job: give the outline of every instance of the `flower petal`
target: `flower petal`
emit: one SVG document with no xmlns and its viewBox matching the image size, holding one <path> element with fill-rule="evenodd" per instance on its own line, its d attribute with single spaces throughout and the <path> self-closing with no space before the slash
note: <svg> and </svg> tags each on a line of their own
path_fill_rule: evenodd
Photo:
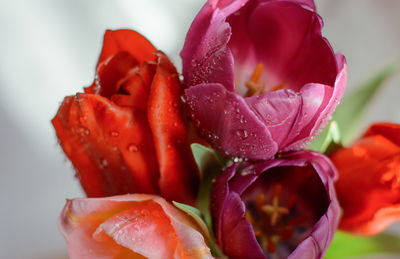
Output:
<svg viewBox="0 0 400 259">
<path fill-rule="evenodd" d="M 148 108 L 148 118 L 150 127 L 153 135 L 156 152 L 160 168 L 160 172 L 159 185 L 162 196 L 169 200 L 173 200 L 193 204 L 197 193 L 199 180 L 199 172 L 195 161 L 191 151 L 188 136 L 188 129 L 183 112 L 183 105 L 180 98 L 183 92 L 178 75 L 173 65 L 163 53 L 158 53 L 159 57 L 157 69 L 150 89 Z"/>
<path fill-rule="evenodd" d="M 302 126 L 298 120 L 302 110 L 302 100 L 300 96 L 291 90 L 279 90 L 281 91 L 269 92 L 256 96 L 245 98 L 245 100 L 252 110 L 263 123 L 270 133 L 276 143 L 280 146 L 286 142 L 291 140 L 296 133 L 295 128 L 300 128 Z"/>
<path fill-rule="evenodd" d="M 269 1 L 261 3 L 253 10 L 248 22 L 248 31 L 258 62 L 262 62 L 265 66 L 266 71 L 278 81 L 267 82 L 267 84 L 274 86 L 283 83 L 287 83 L 289 88 L 294 90 L 298 90 L 307 83 L 319 83 L 333 86 L 334 84 L 337 72 L 336 62 L 334 53 L 328 42 L 321 35 L 321 24 L 318 15 L 314 12 L 304 8 L 296 3 L 285 1 Z M 241 52 L 232 50 L 234 57 L 239 56 Z M 232 43 L 229 47 L 233 48 Z"/>
<path fill-rule="evenodd" d="M 378 233 L 395 221 L 400 219 L 400 147 L 390 140 L 384 137 L 385 134 L 391 135 L 393 127 L 383 130 L 383 134 L 369 135 L 378 132 L 379 128 L 385 125 L 378 125 L 370 130 L 367 136 L 360 139 L 352 146 L 348 148 L 342 148 L 333 153 L 330 157 L 335 165 L 338 169 L 340 176 L 336 185 L 339 201 L 343 209 L 343 215 L 340 225 L 341 229 L 365 235 L 370 235 Z"/>
<path fill-rule="evenodd" d="M 245 258 L 264 259 L 266 258 L 262 250 L 258 244 L 254 234 L 254 231 L 250 223 L 245 219 L 245 206 L 239 195 L 233 192 L 228 195 L 222 217 L 223 217 L 222 233 L 225 238 L 222 239 L 222 247 L 224 247 L 224 252 L 231 258 L 236 259 Z"/>
<path fill-rule="evenodd" d="M 214 11 L 208 2 L 202 9 L 199 14 L 194 20 L 185 40 L 186 43 L 181 53 L 183 68 L 184 83 L 186 87 L 209 82 L 216 83 L 220 83 L 230 91 L 234 91 L 233 64 L 233 59 L 230 51 L 226 46 L 230 36 L 230 27 L 225 21 L 225 14 L 218 10 Z"/>
<path fill-rule="evenodd" d="M 306 151 L 286 153 L 278 158 L 254 163 L 250 162 L 236 163 L 225 169 L 217 178 L 212 191 L 212 213 L 214 221 L 215 232 L 222 249 L 230 258 L 265 258 L 264 254 L 255 238 L 255 233 L 245 215 L 245 208 L 244 201 L 248 195 L 252 195 L 264 187 L 272 186 L 275 182 L 280 184 L 295 194 L 301 201 L 298 208 L 300 215 L 306 215 L 308 224 L 312 223 L 306 236 L 300 236 L 292 240 L 285 241 L 292 252 L 289 258 L 322 258 L 332 239 L 340 218 L 340 208 L 336 198 L 333 182 L 336 177 L 335 168 L 328 158 L 318 153 Z M 320 193 L 319 197 L 315 200 L 315 193 Z M 282 253 L 287 253 L 288 250 L 283 249 Z M 254 254 L 248 256 L 249 251 Z M 279 257 L 284 254 L 275 254 Z"/>
<path fill-rule="evenodd" d="M 197 89 L 190 92 L 192 88 L 205 87 L 218 83 L 227 90 L 241 96 L 260 93 L 260 97 L 247 97 L 250 108 L 255 114 L 247 116 L 248 112 L 238 115 L 248 121 L 255 119 L 250 117 L 255 115 L 260 122 L 267 122 L 264 130 L 268 131 L 268 145 L 278 152 L 285 152 L 305 147 L 314 136 L 326 125 L 342 96 L 346 82 L 347 67 L 344 57 L 340 54 L 335 55 L 327 40 L 321 34 L 323 23 L 321 18 L 315 11 L 314 0 L 270 0 L 266 1 L 246 0 L 235 1 L 227 0 L 209 0 L 196 17 L 188 33 L 182 53 L 184 81 L 187 95 L 198 96 L 200 91 L 208 93 L 209 89 L 201 90 Z M 233 144 L 232 134 L 223 134 L 230 129 L 214 129 L 218 127 L 223 127 L 222 120 L 211 123 L 204 121 L 209 118 L 206 113 L 213 114 L 208 107 L 203 107 L 199 104 L 192 107 L 195 126 L 203 132 L 202 136 L 209 141 L 213 147 L 228 154 L 256 160 L 270 158 L 270 151 L 263 156 L 256 152 L 249 151 L 256 142 L 235 151 L 230 149 Z M 261 73 L 255 80 L 257 91 L 249 91 L 249 77 Z M 291 89 L 299 98 L 294 102 L 284 99 L 294 95 L 286 93 Z M 284 87 L 276 93 L 270 92 Z M 263 150 L 261 145 L 254 149 Z M 217 114 L 222 112 L 212 109 Z M 222 140 L 214 140 L 215 136 Z M 272 122 L 270 118 L 277 118 Z M 271 138 L 274 144 L 269 143 Z M 203 106 L 209 106 L 204 102 Z"/>
<path fill-rule="evenodd" d="M 84 89 L 86 93 L 94 94 L 98 94 L 104 97 L 109 98 L 117 91 L 118 81 L 124 78 L 130 70 L 139 64 L 136 59 L 127 52 L 120 52 L 105 62 L 99 65 L 97 71 L 96 78 L 91 86 Z"/>
<path fill-rule="evenodd" d="M 196 258 L 200 259 L 213 258 L 201 235 L 196 229 L 196 225 L 189 216 L 177 209 L 160 197 L 152 195 L 133 194 L 129 195 L 92 199 L 76 199 L 67 201 L 60 218 L 60 228 L 68 243 L 71 258 L 170 258 L 183 259 Z"/>
<path fill-rule="evenodd" d="M 255 159 L 262 159 L 270 157 L 277 152 L 277 145 L 272 139 L 270 134 L 259 118 L 250 109 L 242 97 L 232 92 L 228 91 L 220 84 L 204 84 L 191 87 L 185 90 L 187 101 L 193 113 L 195 118 L 194 122 L 195 126 L 203 130 L 202 135 L 206 137 L 216 149 L 226 152 L 222 155 L 230 156 L 251 157 Z"/>
<path fill-rule="evenodd" d="M 138 63 L 142 63 L 146 61 L 149 61 L 157 59 L 154 53 L 156 51 L 155 47 L 142 35 L 135 31 L 126 29 L 121 30 L 107 30 L 104 36 L 103 47 L 98 61 L 98 65 L 107 60 L 108 58 L 117 54 L 120 52 L 129 52 L 130 55 L 136 59 Z"/>
<path fill-rule="evenodd" d="M 369 128 L 365 134 L 365 136 L 381 135 L 382 136 L 391 141 L 395 144 L 400 147 L 400 124 L 388 123 L 375 123 Z"/>
<path fill-rule="evenodd" d="M 120 106 L 127 107 L 132 107 L 140 109 L 146 112 L 147 108 L 148 96 L 150 91 L 150 87 L 156 68 L 156 64 L 151 64 L 146 62 L 135 68 L 124 78 L 118 81 L 117 87 L 118 91 L 111 96 L 111 100 L 115 103 Z"/>
<path fill-rule="evenodd" d="M 105 98 L 97 95 L 78 94 L 74 97 L 66 97 L 53 121 L 54 126 L 61 145 L 77 171 L 77 175 L 88 197 L 97 197 L 134 192 L 158 193 L 157 181 L 158 173 L 157 161 L 147 120 L 140 111 L 118 107 Z"/>
</svg>

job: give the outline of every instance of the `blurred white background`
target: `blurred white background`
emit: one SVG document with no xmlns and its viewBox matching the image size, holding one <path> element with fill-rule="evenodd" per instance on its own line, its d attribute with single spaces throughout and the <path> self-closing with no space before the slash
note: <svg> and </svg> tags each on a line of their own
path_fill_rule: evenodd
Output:
<svg viewBox="0 0 400 259">
<path fill-rule="evenodd" d="M 0 2 L 0 104 L 0 258 L 27 258 L 56 259 L 67 258 L 67 247 L 57 228 L 57 219 L 66 198 L 84 196 L 70 166 L 57 143 L 50 121 L 55 114 L 64 96 L 74 94 L 92 82 L 96 63 L 101 47 L 105 29 L 132 28 L 146 35 L 156 47 L 166 52 L 180 69 L 181 65 L 178 54 L 183 44 L 185 34 L 193 18 L 204 2 L 200 0 L 119 0 L 112 1 L 100 0 L 47 0 L 25 1 L 16 0 Z M 376 71 L 400 56 L 400 0 L 317 0 L 317 8 L 325 22 L 324 35 L 329 39 L 335 50 L 344 53 L 347 58 L 349 69 L 348 91 Z M 362 128 L 373 121 L 384 120 L 400 123 L 400 75 L 395 75 L 379 93 L 369 109 Z"/>
</svg>

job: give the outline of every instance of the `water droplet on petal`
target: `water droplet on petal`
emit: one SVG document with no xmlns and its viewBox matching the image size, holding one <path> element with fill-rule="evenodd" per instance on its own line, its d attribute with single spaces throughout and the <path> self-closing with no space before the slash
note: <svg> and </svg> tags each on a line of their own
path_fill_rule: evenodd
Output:
<svg viewBox="0 0 400 259">
<path fill-rule="evenodd" d="M 87 116 L 85 115 L 86 116 L 81 116 L 79 119 L 81 123 L 83 123 L 87 120 Z"/>
<path fill-rule="evenodd" d="M 138 151 L 138 147 L 135 145 L 132 144 L 128 146 L 128 150 L 131 152 L 137 152 Z"/>
<path fill-rule="evenodd" d="M 236 157 L 232 160 L 236 163 L 239 162 L 243 161 L 242 160 L 242 158 Z"/>
<path fill-rule="evenodd" d="M 115 131 L 111 131 L 110 135 L 113 137 L 118 137 L 119 136 L 119 132 Z"/>
<path fill-rule="evenodd" d="M 184 95 L 183 95 L 181 96 L 180 97 L 181 101 L 184 103 L 186 103 L 186 99 Z"/>
<path fill-rule="evenodd" d="M 245 130 L 239 130 L 236 132 L 237 136 L 238 136 L 242 139 L 244 140 L 248 138 L 248 132 Z"/>
<path fill-rule="evenodd" d="M 100 166 L 104 168 L 108 166 L 108 161 L 107 160 L 102 158 L 101 160 L 100 158 Z"/>
</svg>

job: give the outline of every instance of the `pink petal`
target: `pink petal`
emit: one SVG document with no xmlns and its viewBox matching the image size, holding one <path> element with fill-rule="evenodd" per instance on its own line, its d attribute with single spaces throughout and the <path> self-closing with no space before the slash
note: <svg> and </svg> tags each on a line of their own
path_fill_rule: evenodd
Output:
<svg viewBox="0 0 400 259">
<path fill-rule="evenodd" d="M 138 194 L 101 198 L 92 198 L 68 200 L 60 218 L 60 229 L 68 243 L 70 258 L 142 258 L 146 257 L 155 258 L 213 258 L 207 246 L 201 233 L 196 230 L 197 226 L 190 217 L 170 204 L 160 197 L 152 195 Z"/>
<path fill-rule="evenodd" d="M 257 159 L 267 158 L 275 154 L 277 150 L 277 146 L 264 124 L 250 109 L 242 97 L 232 92 L 228 91 L 221 84 L 201 84 L 185 90 L 189 105 L 194 114 L 195 119 L 194 124 L 203 130 L 202 134 L 208 138 L 215 148 L 225 151 L 224 155 L 229 156 L 251 157 Z"/>
<path fill-rule="evenodd" d="M 258 61 L 263 63 L 268 75 L 272 76 L 271 82 L 265 82 L 271 87 L 282 83 L 286 83 L 290 89 L 299 90 L 305 83 L 318 83 L 330 85 L 334 84 L 337 71 L 335 56 L 329 44 L 321 35 L 321 24 L 318 15 L 314 12 L 304 8 L 293 2 L 281 1 L 270 1 L 261 3 L 253 10 L 248 21 L 248 33 Z M 232 50 L 236 63 L 236 58 L 240 56 L 242 52 L 236 52 Z M 229 46 L 233 49 L 233 41 Z M 232 28 L 233 34 L 235 33 L 235 28 Z"/>
</svg>

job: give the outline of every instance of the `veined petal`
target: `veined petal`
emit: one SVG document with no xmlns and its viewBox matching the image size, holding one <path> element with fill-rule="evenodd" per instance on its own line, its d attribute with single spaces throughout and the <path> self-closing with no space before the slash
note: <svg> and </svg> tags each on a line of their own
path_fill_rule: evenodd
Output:
<svg viewBox="0 0 400 259">
<path fill-rule="evenodd" d="M 182 103 L 180 98 L 183 92 L 179 78 L 175 68 L 166 56 L 162 53 L 158 53 L 159 57 L 157 68 L 153 80 L 149 96 L 148 109 L 148 118 L 154 141 L 160 168 L 160 177 L 158 181 L 161 193 L 165 197 L 170 200 L 180 200 L 186 203 L 193 204 L 197 193 L 199 179 L 200 175 L 195 161 L 190 148 L 187 123 L 184 116 Z"/>
<path fill-rule="evenodd" d="M 138 111 L 116 106 L 106 98 L 97 95 L 79 94 L 74 97 L 67 97 L 53 121 L 56 132 L 64 151 L 73 164 L 83 187 L 89 197 L 98 197 L 133 192 L 158 193 L 157 181 L 158 173 L 157 161 L 153 145 L 148 145 L 153 141 L 148 124 L 147 119 Z"/>
<path fill-rule="evenodd" d="M 228 91 L 246 100 L 250 107 L 242 114 L 238 115 L 248 121 L 253 120 L 252 116 L 257 116 L 259 120 L 264 123 L 264 130 L 268 132 L 274 144 L 267 144 L 277 152 L 285 152 L 302 148 L 325 126 L 339 101 L 345 88 L 347 68 L 344 57 L 340 54 L 335 54 L 328 42 L 321 34 L 323 23 L 321 17 L 316 13 L 314 0 L 267 0 L 263 1 L 253 0 L 242 1 L 220 0 L 209 0 L 196 17 L 187 35 L 182 53 L 184 82 L 188 97 L 192 88 L 206 87 L 219 84 Z M 194 123 L 204 138 L 210 142 L 213 147 L 224 153 L 232 154 L 232 134 L 214 135 L 216 124 L 220 127 L 225 127 L 217 122 L 213 124 L 206 121 L 210 116 L 206 116 L 209 104 L 205 103 L 192 106 Z M 253 143 L 233 153 L 234 156 L 256 160 L 270 158 L 270 152 L 264 152 L 264 155 L 251 151 Z M 265 147 L 259 146 L 254 148 L 261 151 Z M 219 129 L 218 132 L 225 132 L 230 129 Z M 296 95 L 296 102 L 289 99 Z M 248 110 L 252 110 L 255 114 L 247 113 Z M 215 136 L 222 138 L 216 142 Z M 213 109 L 213 113 L 221 113 Z M 201 92 L 197 89 L 193 92 Z"/>
<path fill-rule="evenodd" d="M 135 31 L 126 29 L 124 30 L 107 30 L 104 36 L 103 47 L 98 61 L 98 65 L 105 61 L 110 57 L 114 56 L 120 52 L 128 52 L 140 63 L 147 61 L 156 60 L 156 56 L 154 53 L 156 50 L 154 46 L 142 35 Z"/>
<path fill-rule="evenodd" d="M 186 121 L 186 114 L 181 102 L 182 88 L 178 75 L 173 65 L 163 53 L 156 51 L 149 41 L 135 31 L 125 30 L 107 31 L 105 35 L 103 49 L 98 62 L 96 77 L 93 84 L 85 89 L 85 93 L 66 98 L 52 122 L 62 147 L 74 166 L 78 177 L 88 197 L 97 197 L 138 192 L 160 194 L 171 200 L 193 204 L 199 183 L 199 172 L 190 148 L 191 140 L 188 135 L 189 127 Z"/>
<path fill-rule="evenodd" d="M 191 258 L 200 259 L 213 258 L 194 222 L 189 216 L 177 209 L 160 197 L 152 195 L 135 194 L 93 199 L 76 199 L 67 201 L 60 218 L 60 228 L 69 245 L 70 258 L 117 258 L 162 258 L 187 259 Z"/>
<path fill-rule="evenodd" d="M 195 119 L 194 124 L 204 130 L 203 135 L 207 136 L 212 145 L 218 149 L 226 152 L 222 155 L 229 156 L 245 156 L 260 159 L 274 155 L 277 151 L 277 146 L 273 139 L 261 120 L 251 111 L 243 98 L 232 92 L 228 91 L 220 84 L 204 84 L 195 86 L 185 90 L 187 101 Z"/>
<path fill-rule="evenodd" d="M 340 208 L 336 198 L 333 182 L 336 177 L 336 170 L 328 158 L 318 153 L 306 151 L 300 151 L 282 155 L 278 158 L 254 163 L 250 162 L 235 163 L 224 170 L 217 178 L 211 196 L 211 206 L 216 236 L 221 247 L 229 258 L 322 258 L 332 239 L 340 218 Z M 274 203 L 277 208 L 284 211 L 273 220 L 270 211 L 272 207 L 269 202 Z M 318 198 L 315 197 L 315 192 L 319 194 Z M 296 225 L 301 226 L 296 231 Z"/>
<path fill-rule="evenodd" d="M 378 233 L 394 222 L 400 220 L 400 147 L 398 144 L 398 136 L 400 132 L 400 127 L 398 124 L 380 123 L 371 126 L 365 135 L 351 146 L 347 148 L 341 148 L 334 152 L 330 157 L 337 168 L 339 172 L 339 179 L 336 185 L 339 201 L 343 209 L 343 216 L 340 223 L 340 229 L 365 235 L 370 235 Z"/>
</svg>

